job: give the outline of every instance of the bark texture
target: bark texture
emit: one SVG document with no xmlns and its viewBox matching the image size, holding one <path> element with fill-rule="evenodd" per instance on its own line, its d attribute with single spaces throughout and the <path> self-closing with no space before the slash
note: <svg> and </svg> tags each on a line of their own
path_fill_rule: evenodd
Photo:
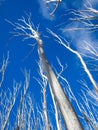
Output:
<svg viewBox="0 0 98 130">
<path fill-rule="evenodd" d="M 60 109 L 62 115 L 64 119 L 67 130 L 83 130 L 83 129 L 77 116 L 74 109 L 71 104 L 64 92 L 61 85 L 60 84 L 56 76 L 49 63 L 45 55 L 43 46 L 43 42 L 39 37 L 38 40 L 37 39 L 39 45 L 38 48 L 39 56 L 41 59 L 41 63 L 42 61 L 43 68 L 47 76 L 48 80 L 50 84 L 55 98 L 57 102 Z"/>
</svg>

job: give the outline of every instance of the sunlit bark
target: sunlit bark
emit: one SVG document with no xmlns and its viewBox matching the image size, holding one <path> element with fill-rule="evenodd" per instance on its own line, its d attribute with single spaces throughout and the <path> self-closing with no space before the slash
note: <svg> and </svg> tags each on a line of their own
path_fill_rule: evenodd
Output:
<svg viewBox="0 0 98 130">
<path fill-rule="evenodd" d="M 62 129 L 59 118 L 58 115 L 59 117 L 58 113 L 59 115 L 58 110 L 57 106 L 58 108 L 57 103 L 55 100 L 55 98 L 53 92 L 51 88 L 51 87 L 50 85 L 50 90 L 52 98 L 52 99 L 54 106 L 55 112 L 55 116 L 57 128 L 58 130 L 62 130 Z"/>
<path fill-rule="evenodd" d="M 39 83 L 42 88 L 43 101 L 42 102 L 43 110 L 44 116 L 43 117 L 44 125 L 45 123 L 44 129 L 51 130 L 51 125 L 49 120 L 49 116 L 47 106 L 47 77 L 44 75 L 41 63 L 39 63 L 40 75 L 42 79 L 42 83 L 39 81 L 38 80 L 37 78 L 37 80 Z"/>
<path fill-rule="evenodd" d="M 46 89 L 47 85 L 47 82 L 49 82 L 50 92 L 51 94 L 54 107 L 54 112 L 56 123 L 56 128 L 59 130 L 63 129 L 63 124 L 60 124 L 58 110 L 60 110 L 60 113 L 64 120 L 65 125 L 67 130 L 83 130 L 83 128 L 81 124 L 77 114 L 76 115 L 73 105 L 72 107 L 71 99 L 76 103 L 78 108 L 81 113 L 83 121 L 86 122 L 88 130 L 94 128 L 92 129 L 98 130 L 98 119 L 98 112 L 96 111 L 98 107 L 98 84 L 94 77 L 93 76 L 90 69 L 89 70 L 88 65 L 85 61 L 83 55 L 87 58 L 94 59 L 92 60 L 98 61 L 98 47 L 93 46 L 87 42 L 85 42 L 85 48 L 81 48 L 88 52 L 83 54 L 75 50 L 67 43 L 65 39 L 60 37 L 55 33 L 48 29 L 48 31 L 57 39 L 55 40 L 72 53 L 76 55 L 79 59 L 82 66 L 90 81 L 91 85 L 92 87 L 93 85 L 93 90 L 90 90 L 87 84 L 83 81 L 81 87 L 82 85 L 85 90 L 85 92 L 81 89 L 81 97 L 82 101 L 83 102 L 79 103 L 71 89 L 70 84 L 66 79 L 65 77 L 61 76 L 61 75 L 63 71 L 63 66 L 58 59 L 58 62 L 62 69 L 60 73 L 56 75 L 56 74 L 50 64 L 46 56 L 44 48 L 44 42 L 41 38 L 39 31 L 39 27 L 36 29 L 33 24 L 31 20 L 31 14 L 26 16 L 29 18 L 22 17 L 20 20 L 19 18 L 17 23 L 13 23 L 7 20 L 5 20 L 14 26 L 14 30 L 13 35 L 16 36 L 23 36 L 23 40 L 31 39 L 35 39 L 37 41 L 38 45 L 38 51 L 40 62 L 41 60 L 40 67 L 41 65 L 40 71 L 44 71 L 40 73 L 42 80 L 41 84 L 37 78 L 37 80 L 42 88 L 42 95 L 43 99 L 42 104 L 42 109 L 40 110 L 36 107 L 33 106 L 32 99 L 28 93 L 27 93 L 29 85 L 30 76 L 29 73 L 25 73 L 25 79 L 24 88 L 21 94 L 21 97 L 19 101 L 18 112 L 16 115 L 15 130 L 20 130 L 25 129 L 30 130 L 34 129 L 35 130 L 41 129 L 39 130 L 49 130 L 54 129 L 51 121 L 49 115 L 47 105 L 47 93 Z M 98 28 L 98 10 L 93 8 L 92 6 L 84 6 L 87 7 L 80 10 L 69 10 L 69 15 L 70 13 L 72 17 L 67 19 L 69 23 L 75 23 L 77 22 L 79 26 L 78 26 L 71 28 L 63 28 L 63 32 L 70 31 L 82 31 L 86 30 L 87 32 L 96 31 Z M 14 86 L 14 92 L 12 92 L 8 88 L 8 92 L 1 91 L 0 94 L 0 108 L 3 110 L 0 110 L 0 129 L 3 130 L 9 128 L 10 123 L 9 125 L 10 116 L 15 105 L 19 89 L 22 85 L 16 83 L 12 86 Z M 62 4 L 63 0 L 45 0 L 44 2 L 49 5 L 52 5 L 48 8 L 52 11 L 50 11 L 50 15 L 53 16 L 58 9 L 59 5 Z M 0 68 L 0 73 L 1 77 L 0 82 L 0 89 L 2 88 L 5 76 L 5 74 L 9 59 L 9 54 L 8 52 L 7 58 L 3 60 L 3 62 Z M 60 81 L 59 83 L 59 78 L 66 82 L 66 92 L 64 92 L 64 91 Z M 97 64 L 96 63 L 96 68 L 98 68 Z M 37 111 L 37 114 L 34 112 Z M 32 46 L 34 45 L 29 44 Z M 12 128 L 15 126 L 11 127 Z"/>
<path fill-rule="evenodd" d="M 94 88 L 97 92 L 98 94 L 98 86 L 91 73 L 86 64 L 84 60 L 79 52 L 72 49 L 69 45 L 70 44 L 66 45 L 66 43 L 64 43 L 60 37 L 50 30 L 49 31 L 53 36 L 57 38 L 59 44 L 60 43 L 62 45 L 67 49 L 78 57 L 82 65 L 84 70 L 88 76 L 90 80 L 93 85 Z M 66 41 L 65 40 L 65 42 L 66 42 Z"/>
<path fill-rule="evenodd" d="M 15 23 L 14 25 L 16 30 L 18 31 L 13 34 L 15 34 L 15 36 L 25 36 L 25 38 L 31 38 L 35 39 L 38 43 L 38 49 L 39 57 L 43 66 L 43 70 L 45 71 L 47 77 L 52 89 L 55 99 L 57 102 L 60 109 L 62 115 L 64 119 L 66 126 L 67 129 L 69 130 L 73 130 L 78 129 L 76 130 L 81 130 L 83 129 L 81 125 L 77 115 L 74 110 L 74 109 L 71 104 L 67 97 L 66 96 L 57 78 L 48 61 L 45 55 L 43 45 L 43 41 L 40 39 L 38 31 L 36 31 L 33 29 L 33 25 L 31 21 L 30 20 L 30 16 L 26 22 L 26 19 L 24 17 L 21 19 L 18 20 L 22 22 L 23 22 L 24 26 L 23 25 L 19 23 Z M 21 34 L 19 31 L 22 31 Z"/>
<path fill-rule="evenodd" d="M 43 68 L 45 71 L 47 76 L 52 89 L 54 95 L 59 107 L 60 107 L 61 112 L 65 122 L 66 126 L 68 130 L 72 130 L 77 129 L 82 130 L 82 127 L 74 110 L 71 104 L 68 99 L 64 93 L 64 92 L 57 78 L 48 62 L 44 52 L 43 45 L 43 43 L 41 39 L 38 39 L 39 47 L 38 52 L 39 50 L 39 55 L 42 61 L 43 67 Z"/>
</svg>

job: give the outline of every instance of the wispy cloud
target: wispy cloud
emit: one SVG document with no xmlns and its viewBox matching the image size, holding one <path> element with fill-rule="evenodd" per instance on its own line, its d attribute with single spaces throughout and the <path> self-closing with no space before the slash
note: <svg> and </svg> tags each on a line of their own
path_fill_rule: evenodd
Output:
<svg viewBox="0 0 98 130">
<path fill-rule="evenodd" d="M 69 38 L 67 39 L 71 39 L 72 42 L 70 43 L 74 46 L 75 46 L 78 51 L 79 52 L 83 54 L 89 54 L 94 56 L 95 54 L 98 58 L 98 48 L 97 41 L 98 41 L 94 36 L 94 35 L 97 35 L 96 31 L 98 28 L 97 29 L 98 23 L 95 29 L 95 27 L 93 21 L 90 16 L 95 17 L 97 14 L 93 12 L 89 12 L 92 11 L 90 10 L 95 8 L 96 10 L 96 8 L 92 6 L 94 5 L 98 5 L 96 0 L 94 1 L 95 0 L 90 1 L 92 0 L 85 0 L 87 1 L 83 1 L 82 5 L 81 10 L 78 10 L 71 13 L 74 15 L 74 19 L 73 17 L 69 20 L 68 24 L 66 24 L 64 28 L 64 25 L 62 29 L 61 30 L 63 31 L 63 35 L 65 32 L 65 36 Z M 95 18 L 94 20 L 96 20 Z"/>
<path fill-rule="evenodd" d="M 55 18 L 55 13 L 58 8 L 61 2 L 62 6 L 61 7 L 64 8 L 63 6 L 65 6 L 65 4 L 62 4 L 62 0 L 38 0 L 39 2 L 40 7 L 40 11 L 44 18 L 51 20 L 54 20 Z"/>
<path fill-rule="evenodd" d="M 50 19 L 49 12 L 48 8 L 46 4 L 46 0 L 38 0 L 40 7 L 40 13 L 45 17 L 43 18 Z"/>
</svg>

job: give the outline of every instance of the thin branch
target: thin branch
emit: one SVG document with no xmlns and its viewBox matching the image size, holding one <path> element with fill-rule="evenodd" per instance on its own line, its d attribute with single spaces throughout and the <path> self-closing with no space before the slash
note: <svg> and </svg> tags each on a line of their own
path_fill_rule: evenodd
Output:
<svg viewBox="0 0 98 130">
<path fill-rule="evenodd" d="M 52 16 L 53 16 L 59 6 L 62 1 L 63 0 L 58 0 L 56 5 L 54 9 L 50 14 Z"/>
<path fill-rule="evenodd" d="M 19 32 L 20 34 L 22 30 L 23 35 L 24 33 L 25 35 L 25 36 L 35 39 L 38 43 L 38 52 L 43 68 L 44 71 L 52 88 L 54 95 L 59 107 L 65 122 L 66 126 L 68 130 L 73 130 L 77 129 L 81 130 L 83 129 L 77 115 L 76 114 L 74 108 L 73 109 L 72 105 L 69 100 L 66 96 L 62 88 L 62 87 L 57 78 L 48 61 L 45 55 L 43 46 L 44 44 L 39 35 L 38 31 L 35 31 L 31 23 L 29 18 L 28 18 L 27 22 L 23 16 L 23 18 L 19 20 L 20 22 L 21 20 L 22 24 L 18 23 L 14 25 L 16 25 L 16 30 L 21 31 Z M 26 29 L 27 27 L 27 31 Z"/>
<path fill-rule="evenodd" d="M 0 69 L 1 77 L 0 86 L 1 88 L 4 80 L 6 68 L 7 68 L 9 60 L 9 52 L 8 52 L 6 60 L 4 57 L 2 65 Z"/>
<path fill-rule="evenodd" d="M 10 100 L 9 103 L 9 107 L 7 109 L 7 114 L 3 116 L 5 116 L 4 120 L 4 124 L 3 122 L 1 129 L 2 127 L 2 130 L 4 130 L 6 127 L 8 123 L 10 116 L 11 113 L 16 101 L 18 91 L 19 91 L 21 84 L 16 83 L 12 86 L 14 87 L 14 91 L 12 96 L 11 97 L 10 96 L 8 100 Z M 9 99 L 11 98 L 11 100 Z M 6 105 L 8 105 L 7 103 Z"/>
<path fill-rule="evenodd" d="M 69 45 L 66 45 L 62 40 L 57 34 L 48 29 L 48 30 L 53 36 L 56 37 L 57 40 L 57 39 L 59 44 L 63 45 L 67 49 L 71 52 L 78 56 L 77 57 L 80 59 L 80 62 L 81 62 L 82 66 L 83 66 L 84 70 L 88 76 L 92 84 L 93 84 L 94 88 L 97 92 L 98 93 L 98 86 L 96 82 L 94 79 L 88 68 L 84 60 L 83 59 L 79 52 L 72 49 Z M 64 39 L 65 40 L 65 39 Z M 65 42 L 66 42 L 66 41 Z"/>
</svg>

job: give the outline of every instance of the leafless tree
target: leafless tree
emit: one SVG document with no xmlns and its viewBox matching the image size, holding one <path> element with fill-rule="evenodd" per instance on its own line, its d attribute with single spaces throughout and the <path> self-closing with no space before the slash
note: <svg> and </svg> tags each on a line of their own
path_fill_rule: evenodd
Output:
<svg viewBox="0 0 98 130">
<path fill-rule="evenodd" d="M 83 8 L 83 9 L 78 10 L 77 8 L 77 10 L 73 9 L 68 11 L 67 13 L 69 14 L 70 13 L 73 17 L 68 19 L 68 23 L 70 24 L 74 23 L 72 24 L 77 24 L 78 26 L 79 27 L 74 27 L 70 28 L 70 27 L 63 30 L 64 32 L 69 31 L 78 31 L 79 29 L 79 31 L 83 30 L 92 31 L 90 32 L 97 31 L 98 29 L 98 10 L 94 8 L 93 7 L 91 3 L 89 3 L 91 2 L 87 0 L 89 4 L 85 4 Z M 93 21 L 96 20 L 96 23 Z"/>
<path fill-rule="evenodd" d="M 82 65 L 89 78 L 93 85 L 96 91 L 98 92 L 98 86 L 92 75 L 89 70 L 87 66 L 80 53 L 79 52 L 72 49 L 67 41 L 65 39 L 65 43 L 63 42 L 61 38 L 50 30 L 49 31 L 50 33 L 57 38 L 58 42 L 59 43 L 65 47 L 67 49 L 76 55 L 77 55 L 78 59 L 79 58 Z M 90 51 L 91 51 L 91 50 L 90 49 Z"/>
<path fill-rule="evenodd" d="M 52 96 L 52 103 L 54 108 L 54 114 L 56 125 L 57 130 L 61 130 L 65 129 L 70 130 L 79 130 L 88 129 L 93 130 L 92 129 L 98 130 L 98 111 L 97 113 L 98 105 L 98 84 L 93 75 L 88 67 L 87 62 L 83 59 L 85 57 L 91 60 L 98 61 L 98 46 L 94 46 L 85 40 L 85 46 L 80 46 L 86 53 L 82 53 L 77 50 L 73 49 L 70 44 L 65 38 L 60 36 L 56 33 L 49 29 L 46 31 L 51 34 L 53 38 L 53 42 L 59 43 L 61 45 L 66 49 L 73 54 L 77 56 L 85 73 L 87 75 L 93 89 L 91 89 L 85 80 L 80 80 L 79 82 L 82 87 L 80 98 L 81 100 L 77 99 L 69 83 L 66 78 L 62 76 L 62 74 L 65 68 L 61 63 L 59 59 L 57 59 L 58 63 L 62 70 L 58 73 L 56 69 L 53 69 L 46 56 L 44 48 L 44 40 L 42 40 L 41 35 L 39 31 L 39 26 L 36 28 L 31 20 L 31 13 L 29 16 L 27 13 L 27 19 L 23 16 L 17 22 L 13 23 L 7 20 L 6 21 L 13 25 L 14 29 L 13 32 L 13 36 L 23 37 L 23 40 L 31 39 L 36 41 L 38 46 L 38 54 L 40 62 L 39 63 L 39 69 L 40 79 L 33 77 L 37 82 L 41 88 L 41 99 L 42 106 L 38 107 L 38 105 L 34 105 L 33 100 L 29 92 L 28 93 L 29 88 L 30 78 L 30 71 L 25 71 L 24 76 L 25 74 L 25 79 L 24 84 L 14 82 L 13 87 L 13 92 L 9 89 L 6 91 L 2 90 L 0 93 L 0 129 L 2 130 L 11 128 L 17 130 L 39 130 L 37 129 L 44 130 L 51 130 L 55 128 L 52 123 L 49 115 L 49 111 L 47 105 L 48 104 L 47 99 L 47 86 L 49 87 L 51 98 Z M 86 4 L 84 9 L 78 10 L 69 10 L 69 13 L 75 17 L 73 17 L 68 19 L 69 23 L 80 22 L 78 23 L 82 25 L 80 27 L 68 28 L 63 29 L 63 34 L 67 31 L 80 31 L 86 30 L 89 32 L 98 30 L 98 24 L 94 24 L 92 20 L 98 20 L 98 10 L 93 8 L 90 3 L 88 7 Z M 5 76 L 6 69 L 8 65 L 9 57 L 9 52 L 7 58 L 3 58 L 3 64 L 2 62 L 0 72 L 1 76 L 0 85 L 0 89 L 2 88 Z M 14 105 L 20 92 L 19 104 L 17 108 L 17 113 L 15 113 L 16 121 L 12 127 L 10 125 L 10 118 Z M 55 8 L 48 14 L 53 16 L 58 9 L 59 5 L 62 4 L 62 0 L 45 0 L 46 4 L 51 4 Z M 76 104 L 81 114 L 80 116 L 76 113 L 74 106 L 72 104 L 72 100 Z M 67 88 L 63 88 L 62 81 L 66 84 Z M 80 121 L 80 117 L 86 126 L 84 127 Z M 92 71 L 98 71 L 98 64 L 93 66 L 97 68 L 97 69 Z M 63 119 L 65 128 L 63 128 L 62 121 Z M 28 44 L 32 46 L 34 45 Z"/>
<path fill-rule="evenodd" d="M 0 121 L 1 119 L 0 126 L 1 128 L 0 129 L 3 130 L 7 128 L 9 123 L 8 124 L 10 116 L 12 112 L 13 108 L 15 104 L 18 92 L 21 85 L 22 84 L 14 83 L 13 86 L 14 87 L 13 94 L 10 90 L 9 88 L 6 92 L 2 91 L 0 93 L 0 104 L 1 108 L 0 113 Z"/>
<path fill-rule="evenodd" d="M 0 86 L 1 88 L 4 80 L 6 68 L 7 68 L 9 59 L 9 52 L 8 52 L 6 60 L 5 58 L 3 58 L 3 62 L 1 67 L 0 70 L 1 78 L 0 82 Z"/>
<path fill-rule="evenodd" d="M 32 22 L 30 21 L 30 17 L 28 17 L 27 21 L 23 16 L 22 19 L 18 19 L 19 22 L 14 24 L 15 29 L 14 27 L 15 32 L 12 34 L 15 36 L 25 36 L 24 39 L 32 38 L 36 40 L 38 43 L 38 48 L 39 58 L 40 58 L 43 70 L 45 73 L 47 77 L 49 82 L 54 95 L 55 100 L 56 100 L 59 107 L 62 115 L 64 119 L 66 127 L 68 130 L 72 130 L 76 129 L 81 130 L 83 129 L 76 113 L 75 112 L 75 111 L 72 105 L 71 104 L 71 103 L 64 92 L 61 85 L 58 80 L 53 70 L 48 61 L 44 52 L 44 44 L 39 35 L 38 30 L 39 29 L 35 30 L 34 31 L 34 26 Z"/>
</svg>

